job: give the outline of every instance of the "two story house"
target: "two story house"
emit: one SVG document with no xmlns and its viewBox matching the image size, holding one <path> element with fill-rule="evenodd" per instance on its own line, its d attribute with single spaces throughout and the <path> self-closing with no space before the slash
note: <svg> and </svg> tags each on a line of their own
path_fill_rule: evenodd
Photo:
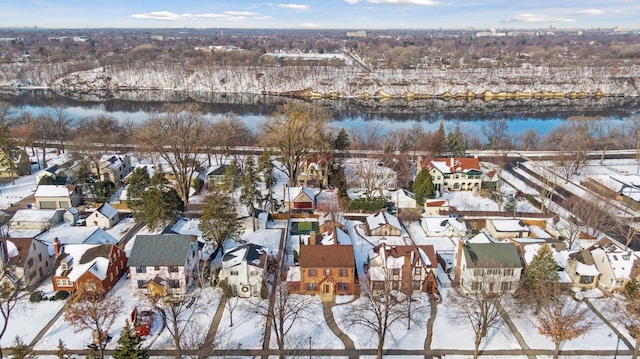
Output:
<svg viewBox="0 0 640 359">
<path fill-rule="evenodd" d="M 118 223 L 119 219 L 119 214 L 117 210 L 112 206 L 108 203 L 104 203 L 94 211 L 86 220 L 87 226 L 96 226 L 105 229 L 111 228 Z"/>
<path fill-rule="evenodd" d="M 296 185 L 300 187 L 304 186 L 309 187 L 316 187 L 325 188 L 329 186 L 328 180 L 331 167 L 331 155 L 326 155 L 316 154 L 304 160 L 303 160 L 299 167 L 302 170 L 298 172 L 297 182 Z"/>
<path fill-rule="evenodd" d="M 176 295 L 186 294 L 194 279 L 194 269 L 198 261 L 196 235 L 157 234 L 155 235 L 139 235 L 135 237 L 135 241 L 131 250 L 128 262 L 132 286 L 137 292 L 147 289 L 147 284 L 160 282 L 166 285 L 166 293 Z"/>
<path fill-rule="evenodd" d="M 227 251 L 222 258 L 222 266 L 218 276 L 221 281 L 226 279 L 231 288 L 233 295 L 247 298 L 253 296 L 259 296 L 263 280 L 266 278 L 268 261 L 268 256 L 266 248 L 252 243 L 248 243 Z"/>
<path fill-rule="evenodd" d="M 131 160 L 129 154 L 122 155 L 108 154 L 102 156 L 96 168 L 96 163 L 91 163 L 90 169 L 91 173 L 97 177 L 101 181 L 108 180 L 114 183 L 117 183 L 121 181 L 132 171 Z"/>
<path fill-rule="evenodd" d="M 1 264 L 0 271 L 3 275 L 3 280 L 9 280 L 22 286 L 27 288 L 31 288 L 36 286 L 50 274 L 53 263 L 46 244 L 38 240 L 31 238 L 0 238 L 0 256 Z"/>
<path fill-rule="evenodd" d="M 291 267 L 288 276 L 288 285 L 292 292 L 309 295 L 319 295 L 322 301 L 334 301 L 336 295 L 352 295 L 359 294 L 359 285 L 357 285 L 357 277 L 353 247 L 352 245 L 300 245 L 299 267 Z"/>
<path fill-rule="evenodd" d="M 388 289 L 398 290 L 406 294 L 414 292 L 425 292 L 431 294 L 437 293 L 437 259 L 432 245 L 415 246 L 411 245 L 392 245 L 380 244 L 369 251 L 368 279 L 371 290 L 376 291 Z"/>
<path fill-rule="evenodd" d="M 437 191 L 465 191 L 480 190 L 482 179 L 482 172 L 478 158 L 459 158 L 443 158 L 427 159 L 418 161 L 418 174 L 422 169 L 426 169 L 431 175 L 433 183 Z"/>
<path fill-rule="evenodd" d="M 464 237 L 467 233 L 467 226 L 462 218 L 455 216 L 449 217 L 435 216 L 431 217 L 423 217 L 420 222 L 428 237 Z"/>
<path fill-rule="evenodd" d="M 459 263 L 456 267 L 456 273 L 455 280 L 463 291 L 468 292 L 476 292 L 480 291 L 513 293 L 517 289 L 523 268 L 520 256 L 514 243 L 476 243 L 464 244 L 461 240 L 458 245 L 458 259 Z"/>
<path fill-rule="evenodd" d="M 631 275 L 636 257 L 631 251 L 626 251 L 612 243 L 598 243 L 591 247 L 589 249 L 595 265 L 600 275 L 598 283 L 599 287 L 609 292 L 618 291 L 622 291 L 627 283 L 631 280 Z"/>
</svg>

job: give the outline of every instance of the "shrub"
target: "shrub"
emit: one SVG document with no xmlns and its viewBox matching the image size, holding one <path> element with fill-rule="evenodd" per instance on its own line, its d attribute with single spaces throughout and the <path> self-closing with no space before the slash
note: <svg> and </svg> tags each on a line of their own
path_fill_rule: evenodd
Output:
<svg viewBox="0 0 640 359">
<path fill-rule="evenodd" d="M 53 300 L 63 300 L 69 297 L 70 293 L 66 291 L 57 291 L 53 297 L 52 296 Z"/>
<path fill-rule="evenodd" d="M 43 300 L 44 299 L 46 299 L 46 297 L 44 297 L 44 293 L 41 291 L 35 291 L 31 293 L 29 298 L 30 302 L 37 303 Z"/>
</svg>

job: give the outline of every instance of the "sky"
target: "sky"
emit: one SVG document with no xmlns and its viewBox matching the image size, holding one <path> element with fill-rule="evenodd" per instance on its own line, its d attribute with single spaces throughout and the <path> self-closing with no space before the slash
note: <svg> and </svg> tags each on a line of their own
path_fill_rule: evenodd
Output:
<svg viewBox="0 0 640 359">
<path fill-rule="evenodd" d="M 553 27 L 562 28 L 606 28 L 617 27 L 623 29 L 640 28 L 640 0 L 389 0 L 286 0 L 282 2 L 265 2 L 241 0 L 73 0 L 0 0 L 0 27 L 79 28 L 249 28 L 312 29 L 472 29 L 533 29 Z"/>
</svg>

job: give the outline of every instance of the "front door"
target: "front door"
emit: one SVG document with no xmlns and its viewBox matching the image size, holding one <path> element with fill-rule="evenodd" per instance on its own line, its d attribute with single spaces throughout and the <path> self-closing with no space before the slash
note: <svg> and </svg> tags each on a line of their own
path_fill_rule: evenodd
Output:
<svg viewBox="0 0 640 359">
<path fill-rule="evenodd" d="M 334 285 L 332 285 L 332 283 L 327 282 L 322 285 L 322 289 L 321 300 L 324 301 L 335 301 Z"/>
<path fill-rule="evenodd" d="M 323 293 L 326 294 L 327 294 L 331 293 L 331 289 L 329 283 L 325 283 L 323 286 Z"/>
</svg>

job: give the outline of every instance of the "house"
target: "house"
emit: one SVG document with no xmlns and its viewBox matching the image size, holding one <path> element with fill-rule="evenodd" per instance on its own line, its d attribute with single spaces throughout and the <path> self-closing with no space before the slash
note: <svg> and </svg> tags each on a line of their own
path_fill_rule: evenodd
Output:
<svg viewBox="0 0 640 359">
<path fill-rule="evenodd" d="M 304 186 L 309 187 L 316 187 L 325 188 L 329 186 L 329 175 L 331 167 L 331 162 L 332 158 L 331 155 L 326 155 L 316 154 L 304 160 L 303 160 L 299 166 L 300 171 L 298 173 L 297 181 L 296 185 L 300 187 Z"/>
<path fill-rule="evenodd" d="M 318 244 L 325 245 L 337 245 L 339 244 L 344 245 L 351 244 L 351 239 L 349 235 L 341 228 L 336 226 L 318 234 L 313 232 L 309 234 L 307 245 L 314 245 Z"/>
<path fill-rule="evenodd" d="M 459 157 L 457 158 L 440 158 L 419 160 L 417 172 L 419 174 L 422 169 L 426 169 L 431 175 L 434 186 L 436 190 L 441 192 L 450 191 L 473 191 L 481 189 L 482 173 L 478 158 L 467 158 Z"/>
<path fill-rule="evenodd" d="M 370 215 L 366 217 L 366 231 L 369 236 L 400 236 L 402 232 L 402 227 L 398 218 L 391 214 L 386 211 L 380 211 L 375 214 Z"/>
<path fill-rule="evenodd" d="M 127 270 L 127 262 L 126 253 L 116 245 L 110 244 L 95 245 L 91 244 L 76 244 L 62 245 L 58 240 L 54 245 L 54 254 L 55 260 L 52 278 L 53 288 L 57 291 L 61 290 L 72 292 L 82 287 L 94 290 L 98 289 L 107 292 L 114 286 Z"/>
<path fill-rule="evenodd" d="M 282 196 L 277 196 L 282 199 L 281 202 L 287 210 L 291 209 L 302 210 L 314 210 L 316 202 L 315 201 L 315 194 L 312 190 L 305 186 L 297 187 L 293 187 L 283 186 Z"/>
<path fill-rule="evenodd" d="M 529 229 L 527 225 L 522 221 L 518 219 L 486 219 L 486 227 L 489 232 L 493 237 L 497 239 L 518 238 L 528 238 L 529 234 Z"/>
<path fill-rule="evenodd" d="M 376 291 L 388 289 L 399 290 L 406 294 L 417 292 L 425 292 L 431 294 L 437 293 L 437 270 L 438 264 L 433 246 L 429 245 L 392 245 L 380 244 L 369 251 L 368 279 L 371 290 Z"/>
<path fill-rule="evenodd" d="M 126 154 L 124 155 L 107 154 L 102 156 L 97 165 L 92 162 L 90 168 L 91 173 L 97 177 L 101 181 L 109 180 L 114 183 L 117 183 L 123 180 L 132 170 L 131 161 L 130 156 Z"/>
<path fill-rule="evenodd" d="M 248 243 L 229 250 L 223 255 L 222 262 L 222 266 L 218 276 L 221 281 L 226 279 L 231 288 L 233 295 L 246 298 L 253 296 L 259 296 L 261 292 L 262 284 L 266 277 L 267 273 L 268 256 L 266 248 L 252 243 Z"/>
<path fill-rule="evenodd" d="M 40 209 L 67 209 L 79 205 L 82 201 L 82 194 L 79 187 L 75 185 L 39 185 L 34 194 L 35 202 L 35 206 Z"/>
<path fill-rule="evenodd" d="M 290 268 L 287 278 L 288 287 L 294 293 L 309 295 L 319 295 L 322 301 L 334 301 L 336 295 L 357 295 L 359 292 L 353 247 L 352 245 L 300 245 L 299 266 Z"/>
<path fill-rule="evenodd" d="M 467 292 L 487 291 L 490 292 L 504 292 L 513 293 L 517 288 L 523 268 L 519 254 L 515 245 L 511 243 L 491 243 L 463 244 L 463 242 L 459 242 L 455 280 L 462 289 Z"/>
<path fill-rule="evenodd" d="M 18 148 L 14 148 L 8 151 L 0 148 L 0 178 L 4 177 L 15 178 L 30 174 L 30 166 L 28 154 L 22 149 Z"/>
<path fill-rule="evenodd" d="M 390 202 L 394 203 L 397 208 L 417 208 L 417 203 L 415 198 L 415 194 L 404 189 L 400 188 L 395 190 L 384 190 L 384 197 Z"/>
<path fill-rule="evenodd" d="M 63 213 L 63 221 L 69 223 L 76 223 L 80 218 L 80 213 L 76 208 L 72 207 L 68 209 Z"/>
<path fill-rule="evenodd" d="M 3 280 L 6 278 L 14 282 L 21 281 L 21 285 L 27 288 L 32 288 L 36 286 L 50 274 L 53 262 L 49 254 L 47 245 L 38 240 L 31 238 L 2 238 L 0 241 L 0 252 L 1 266 L 0 271 L 3 275 Z"/>
<path fill-rule="evenodd" d="M 626 284 L 630 281 L 634 263 L 636 258 L 631 251 L 626 251 L 612 243 L 608 242 L 603 243 L 599 242 L 589 248 L 590 253 L 593 258 L 594 264 L 600 274 L 598 285 L 600 288 L 610 292 L 623 290 Z"/>
<path fill-rule="evenodd" d="M 319 216 L 318 220 L 319 222 L 319 232 L 325 232 L 331 230 L 336 227 L 344 231 L 344 224 L 342 223 L 343 219 L 340 215 L 338 215 L 334 212 L 328 212 Z"/>
<path fill-rule="evenodd" d="M 49 210 L 31 209 L 20 209 L 14 214 L 9 223 L 10 231 L 29 230 L 43 231 L 52 227 L 61 222 L 63 218 L 64 210 L 57 210 L 53 209 Z"/>
<path fill-rule="evenodd" d="M 582 251 L 571 253 L 567 262 L 566 271 L 571 279 L 574 287 L 581 289 L 593 289 L 598 287 L 600 277 L 600 273 L 597 268 L 593 257 L 588 250 L 582 250 Z"/>
<path fill-rule="evenodd" d="M 214 187 L 224 185 L 224 176 L 228 165 L 222 165 L 217 167 L 211 167 L 209 171 L 206 173 L 207 183 L 209 189 L 213 189 Z"/>
<path fill-rule="evenodd" d="M 448 199 L 426 199 L 424 205 L 424 215 L 439 215 L 443 212 L 449 212 L 452 208 L 450 204 Z"/>
<path fill-rule="evenodd" d="M 460 217 L 451 215 L 453 216 L 424 217 L 420 220 L 421 225 L 428 237 L 464 237 L 467 233 L 467 227 L 463 219 Z"/>
<path fill-rule="evenodd" d="M 86 218 L 86 222 L 87 226 L 96 226 L 104 229 L 108 229 L 113 227 L 119 220 L 119 215 L 117 210 L 112 206 L 108 203 L 103 203 L 99 208 Z"/>
<path fill-rule="evenodd" d="M 167 293 L 178 295 L 186 294 L 194 279 L 194 269 L 197 262 L 197 244 L 195 235 L 164 234 L 136 236 L 130 254 L 128 263 L 132 287 L 139 291 L 152 282 L 156 283 L 160 282 L 165 283 Z"/>
<path fill-rule="evenodd" d="M 391 168 L 383 166 L 381 162 L 365 160 L 359 160 L 358 162 L 345 164 L 344 169 L 344 174 L 347 186 L 347 188 L 355 188 L 367 190 L 395 190 L 397 187 L 397 173 Z"/>
</svg>

